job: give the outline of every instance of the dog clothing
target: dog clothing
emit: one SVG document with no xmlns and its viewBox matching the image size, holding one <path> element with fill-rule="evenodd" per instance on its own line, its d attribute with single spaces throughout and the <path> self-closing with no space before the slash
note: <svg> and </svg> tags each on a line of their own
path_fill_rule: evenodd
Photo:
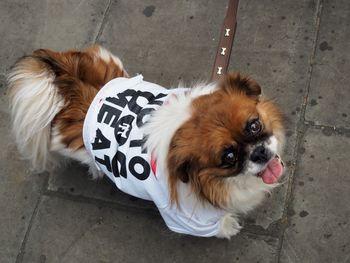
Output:
<svg viewBox="0 0 350 263">
<path fill-rule="evenodd" d="M 173 231 L 180 233 L 206 237 L 217 235 L 219 228 L 219 220 L 225 214 L 223 210 L 198 202 L 196 198 L 191 197 L 191 193 L 187 193 L 186 202 L 181 202 L 179 207 L 170 204 L 168 184 L 163 172 L 159 170 L 151 155 L 142 145 L 145 139 L 141 128 L 149 118 L 151 113 L 159 108 L 170 96 L 185 92 L 186 89 L 168 89 L 152 83 L 144 81 L 142 75 L 131 78 L 116 78 L 107 83 L 98 93 L 90 106 L 84 122 L 83 133 L 84 144 L 89 154 L 95 162 L 97 169 L 103 172 L 123 192 L 142 199 L 153 201 L 158 208 L 167 226 Z"/>
</svg>

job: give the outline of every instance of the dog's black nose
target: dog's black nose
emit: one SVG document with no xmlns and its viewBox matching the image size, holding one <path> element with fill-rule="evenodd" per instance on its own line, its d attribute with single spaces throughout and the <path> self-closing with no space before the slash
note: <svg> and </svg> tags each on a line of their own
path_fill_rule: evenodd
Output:
<svg viewBox="0 0 350 263">
<path fill-rule="evenodd" d="M 257 147 L 256 147 L 250 157 L 250 160 L 257 163 L 266 163 L 269 159 L 269 151 L 263 146 L 259 146 Z"/>
</svg>

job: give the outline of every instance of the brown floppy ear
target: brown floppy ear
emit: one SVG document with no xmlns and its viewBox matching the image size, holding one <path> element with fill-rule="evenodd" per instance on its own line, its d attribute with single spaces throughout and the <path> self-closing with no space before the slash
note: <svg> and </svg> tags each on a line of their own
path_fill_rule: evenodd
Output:
<svg viewBox="0 0 350 263">
<path fill-rule="evenodd" d="M 169 177 L 169 181 L 170 197 L 171 203 L 175 203 L 179 206 L 178 200 L 177 189 L 177 184 L 179 180 L 184 183 L 188 183 L 191 179 L 195 167 L 194 163 L 194 159 L 189 151 L 187 146 L 181 145 L 177 142 L 179 137 L 175 135 L 170 145 L 167 162 L 168 166 Z"/>
<path fill-rule="evenodd" d="M 245 95 L 254 97 L 258 97 L 261 93 L 261 88 L 257 82 L 247 76 L 241 74 L 237 72 L 233 72 L 225 75 L 221 81 L 219 82 L 220 88 L 227 92 L 231 93 L 232 92 L 243 92 Z"/>
</svg>

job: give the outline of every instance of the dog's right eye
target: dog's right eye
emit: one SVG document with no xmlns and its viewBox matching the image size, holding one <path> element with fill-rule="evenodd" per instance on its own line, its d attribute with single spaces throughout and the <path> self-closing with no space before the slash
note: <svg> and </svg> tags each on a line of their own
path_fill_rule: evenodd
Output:
<svg viewBox="0 0 350 263">
<path fill-rule="evenodd" d="M 222 158 L 222 165 L 227 166 L 234 166 L 236 164 L 237 160 L 237 155 L 235 150 L 232 146 L 228 148 L 227 148 L 223 151 Z"/>
<path fill-rule="evenodd" d="M 262 128 L 262 125 L 260 121 L 258 120 L 260 119 L 254 119 L 249 122 L 248 123 L 246 129 L 246 130 L 248 133 L 248 134 L 253 136 L 257 135 L 261 132 Z"/>
</svg>

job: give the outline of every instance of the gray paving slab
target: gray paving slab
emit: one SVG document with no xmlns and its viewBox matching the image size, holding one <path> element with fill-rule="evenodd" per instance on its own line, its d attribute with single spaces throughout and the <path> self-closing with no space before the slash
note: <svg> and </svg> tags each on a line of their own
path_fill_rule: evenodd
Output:
<svg viewBox="0 0 350 263">
<path fill-rule="evenodd" d="M 225 13 L 226 0 L 210 1 L 175 1 L 149 0 L 140 2 L 136 0 L 113 1 L 103 32 L 97 42 L 107 47 L 122 59 L 127 70 L 132 75 L 141 72 L 146 80 L 156 82 L 169 87 L 178 85 L 179 81 L 192 82 L 196 80 L 209 80 L 216 50 L 220 29 Z"/>
<path fill-rule="evenodd" d="M 306 115 L 306 119 L 320 125 L 339 126 L 350 128 L 350 104 L 346 98 L 350 97 L 349 79 L 350 65 L 350 2 L 345 0 L 337 1 L 324 1 L 316 52 L 315 62 L 308 101 L 308 105 Z"/>
<path fill-rule="evenodd" d="M 0 75 L 0 133 L 1 137 L 0 144 L 0 222 L 0 262 L 14 262 L 19 251 L 32 215 L 37 203 L 40 193 L 40 191 L 43 187 L 44 175 L 40 176 L 32 173 L 28 170 L 26 162 L 20 160 L 12 137 L 9 128 L 8 107 L 4 98 L 5 88 L 4 80 Z"/>
<path fill-rule="evenodd" d="M 230 62 L 230 68 L 244 72 L 255 78 L 260 84 L 265 94 L 276 101 L 282 109 L 286 117 L 286 144 L 284 158 L 287 168 L 282 188 L 274 192 L 272 197 L 267 200 L 263 206 L 250 216 L 258 225 L 268 228 L 274 222 L 282 217 L 289 177 L 293 167 L 293 152 L 295 147 L 297 131 L 297 123 L 300 118 L 301 105 L 305 97 L 308 79 L 309 62 L 313 47 L 314 38 L 316 33 L 317 1 L 274 1 L 240 1 L 238 13 L 238 25 Z"/>
<path fill-rule="evenodd" d="M 290 210 L 290 224 L 285 233 L 281 255 L 281 262 L 350 262 L 350 224 L 349 220 L 350 216 L 350 207 L 349 203 L 350 195 L 350 179 L 349 175 L 350 165 L 348 159 L 350 155 L 350 140 L 348 136 L 331 135 L 320 130 L 314 130 L 310 129 L 306 133 L 295 178 L 295 182 L 292 202 L 292 206 Z"/>
<path fill-rule="evenodd" d="M 210 238 L 198 238 L 176 234 L 167 230 L 159 215 L 151 213 L 142 213 L 139 209 L 132 212 L 89 204 L 66 200 L 55 197 L 43 197 L 43 198 L 26 245 L 23 262 L 87 262 L 172 262 L 273 262 L 276 257 L 277 239 L 248 236 L 242 233 L 229 241 Z"/>
<path fill-rule="evenodd" d="M 2 0 L 0 3 L 0 33 L 1 37 L 0 60 L 0 73 L 6 72 L 9 68 L 19 57 L 29 53 L 38 48 L 49 48 L 59 50 L 74 48 L 79 48 L 91 44 L 98 33 L 107 4 L 108 0 L 95 1 L 91 0 L 82 1 L 66 0 L 45 1 L 41 0 L 32 1 L 28 0 Z"/>
</svg>

